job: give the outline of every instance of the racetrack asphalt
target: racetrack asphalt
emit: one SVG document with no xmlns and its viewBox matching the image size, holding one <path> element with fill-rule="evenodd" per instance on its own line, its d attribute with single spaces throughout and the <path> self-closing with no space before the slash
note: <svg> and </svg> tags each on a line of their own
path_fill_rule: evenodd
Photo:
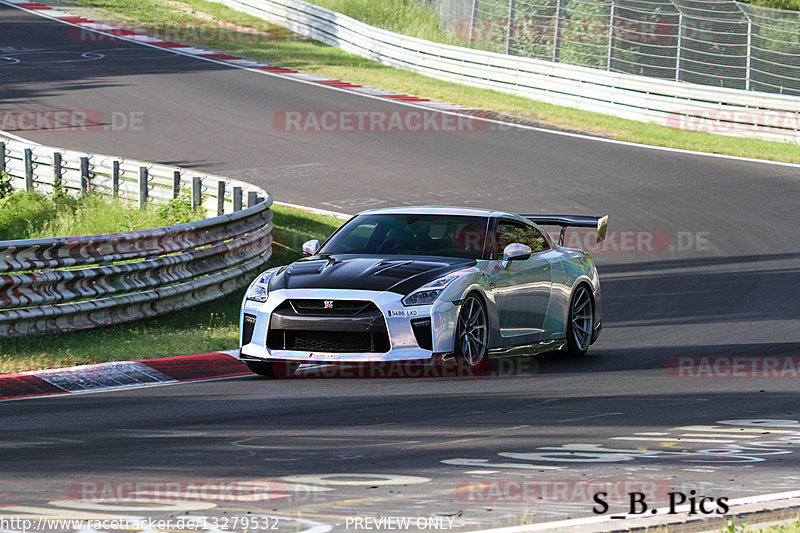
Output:
<svg viewBox="0 0 800 533">
<path fill-rule="evenodd" d="M 799 489 L 797 393 L 800 319 L 800 252 L 798 246 L 800 168 L 666 151 L 495 125 L 483 131 L 452 133 L 435 132 L 297 133 L 276 129 L 275 116 L 295 110 L 392 112 L 413 109 L 401 104 L 211 63 L 127 42 L 75 42 L 64 25 L 0 5 L 0 55 L 19 60 L 0 63 L 1 110 L 94 110 L 108 117 L 141 119 L 141 125 L 86 132 L 14 132 L 39 143 L 185 166 L 250 181 L 269 190 L 276 200 L 351 213 L 367 207 L 412 204 L 470 205 L 528 212 L 610 214 L 610 248 L 594 252 L 603 285 L 604 331 L 587 358 L 575 359 L 551 356 L 495 363 L 494 374 L 482 378 L 265 380 L 253 377 L 0 404 L 1 516 L 128 515 L 168 516 L 181 512 L 232 517 L 254 512 L 281 516 L 278 527 L 354 529 L 354 517 L 450 517 L 458 531 L 592 515 L 591 488 L 642 489 L 662 503 L 668 489 L 726 498 Z M 173 505 L 148 508 L 121 497 L 98 506 L 74 497 L 99 483 L 115 487 L 136 481 L 147 484 L 178 482 Z M 700 366 L 679 374 L 677 357 L 756 357 L 792 369 L 772 378 L 747 377 L 748 359 L 740 378 L 707 360 L 711 377 L 690 377 Z M 282 484 L 275 499 L 264 493 L 201 499 L 205 507 L 185 495 L 189 481 L 234 483 L 270 480 Z M 531 491 L 525 498 L 513 491 L 523 480 Z M 627 509 L 624 497 L 608 513 Z"/>
</svg>

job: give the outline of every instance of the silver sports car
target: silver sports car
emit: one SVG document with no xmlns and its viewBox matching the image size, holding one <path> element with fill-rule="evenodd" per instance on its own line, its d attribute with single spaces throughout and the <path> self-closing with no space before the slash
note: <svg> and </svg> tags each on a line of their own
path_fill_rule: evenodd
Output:
<svg viewBox="0 0 800 533">
<path fill-rule="evenodd" d="M 303 244 L 305 257 L 289 265 L 269 269 L 258 276 L 248 288 L 242 306 L 240 320 L 240 356 L 253 372 L 268 376 L 282 375 L 276 365 L 304 363 L 370 363 L 401 361 L 457 362 L 474 367 L 489 357 L 563 350 L 576 356 L 585 353 L 601 330 L 600 285 L 593 259 L 581 250 L 563 248 L 564 232 L 570 226 L 597 228 L 597 241 L 604 239 L 608 216 L 522 215 L 487 210 L 440 207 L 404 207 L 365 211 L 351 218 L 321 245 L 316 239 Z M 561 231 L 557 244 L 540 225 L 560 225 Z"/>
</svg>

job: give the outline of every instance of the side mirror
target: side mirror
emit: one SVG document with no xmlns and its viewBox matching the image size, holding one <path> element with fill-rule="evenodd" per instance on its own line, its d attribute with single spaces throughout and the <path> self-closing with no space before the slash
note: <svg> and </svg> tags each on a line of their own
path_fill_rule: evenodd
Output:
<svg viewBox="0 0 800 533">
<path fill-rule="evenodd" d="M 532 249 L 526 245 L 518 243 L 513 243 L 506 246 L 503 252 L 503 267 L 507 269 L 511 261 L 526 260 L 530 258 L 532 254 Z"/>
<path fill-rule="evenodd" d="M 303 253 L 307 255 L 311 255 L 312 256 L 316 254 L 320 247 L 320 243 L 318 239 L 314 239 L 308 241 L 303 244 L 302 249 Z"/>
</svg>

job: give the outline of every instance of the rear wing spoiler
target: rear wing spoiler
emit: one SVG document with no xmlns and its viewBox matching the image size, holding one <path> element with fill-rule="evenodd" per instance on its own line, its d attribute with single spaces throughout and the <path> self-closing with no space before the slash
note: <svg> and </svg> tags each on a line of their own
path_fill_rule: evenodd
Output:
<svg viewBox="0 0 800 533">
<path fill-rule="evenodd" d="M 606 237 L 608 221 L 608 215 L 600 217 L 579 215 L 520 215 L 539 225 L 553 225 L 561 227 L 558 243 L 559 246 L 563 246 L 567 227 L 579 227 L 596 228 L 597 232 L 597 243 L 603 241 Z"/>
</svg>

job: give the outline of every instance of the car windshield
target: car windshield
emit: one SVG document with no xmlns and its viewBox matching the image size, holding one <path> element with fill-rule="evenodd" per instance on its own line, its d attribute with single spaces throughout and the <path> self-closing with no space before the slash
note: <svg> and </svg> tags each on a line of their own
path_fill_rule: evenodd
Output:
<svg viewBox="0 0 800 533">
<path fill-rule="evenodd" d="M 482 257 L 487 227 L 487 217 L 426 214 L 365 214 L 352 219 L 325 244 L 319 253 L 330 254 L 428 255 L 478 259 Z"/>
</svg>

